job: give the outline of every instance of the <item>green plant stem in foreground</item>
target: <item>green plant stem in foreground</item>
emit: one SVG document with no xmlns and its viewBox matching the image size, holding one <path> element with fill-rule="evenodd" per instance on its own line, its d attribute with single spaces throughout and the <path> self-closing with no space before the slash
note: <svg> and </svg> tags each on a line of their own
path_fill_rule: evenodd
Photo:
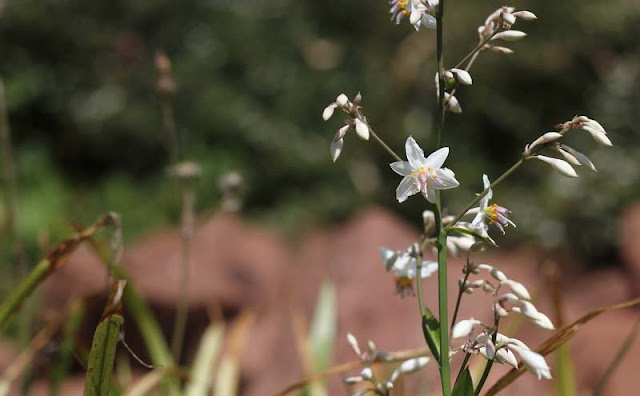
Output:
<svg viewBox="0 0 640 396">
<path fill-rule="evenodd" d="M 441 198 L 440 193 L 436 192 L 436 209 L 435 213 L 436 223 L 437 240 L 436 244 L 438 252 L 438 294 L 440 341 L 440 372 L 442 392 L 443 396 L 451 396 L 451 385 L 449 351 L 448 316 L 447 259 L 446 239 L 447 235 L 442 223 Z M 437 55 L 437 63 L 439 84 L 438 101 L 438 110 L 435 115 L 436 147 L 440 148 L 442 144 L 445 117 L 444 96 L 445 86 L 442 75 L 444 66 L 443 53 L 443 20 L 445 0 L 440 0 L 435 17 L 437 25 L 437 35 L 436 39 Z"/>
</svg>

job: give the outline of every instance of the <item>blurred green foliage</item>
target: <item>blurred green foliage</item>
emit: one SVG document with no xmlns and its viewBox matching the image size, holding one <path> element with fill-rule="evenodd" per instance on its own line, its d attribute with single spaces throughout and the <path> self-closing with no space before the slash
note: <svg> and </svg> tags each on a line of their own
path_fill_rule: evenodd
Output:
<svg viewBox="0 0 640 396">
<path fill-rule="evenodd" d="M 328 152 L 340 115 L 325 124 L 320 117 L 323 107 L 343 91 L 351 97 L 361 90 L 366 114 L 379 135 L 400 152 L 407 134 L 412 134 L 426 150 L 432 150 L 431 113 L 434 103 L 434 32 L 415 32 L 407 22 L 397 26 L 389 21 L 386 1 L 200 0 L 154 0 L 95 2 L 72 0 L 4 0 L 0 14 L 0 73 L 6 82 L 19 179 L 19 232 L 32 248 L 42 229 L 55 237 L 66 231 L 65 221 L 90 222 L 107 209 L 123 213 L 125 235 L 132 237 L 160 225 L 177 222 L 180 199 L 165 175 L 168 159 L 155 84 L 154 53 L 161 48 L 171 57 L 177 90 L 174 100 L 182 157 L 197 161 L 204 169 L 197 189 L 199 211 L 214 210 L 220 198 L 216 180 L 227 171 L 238 170 L 245 176 L 249 187 L 246 206 L 250 214 L 289 230 L 336 221 L 371 202 L 390 206 L 418 225 L 424 202 L 418 198 L 397 206 L 393 194 L 399 178 L 388 168 L 389 157 L 373 143 L 364 143 L 349 135 L 338 164 L 331 164 Z M 561 179 L 542 163 L 527 164 L 523 171 L 495 192 L 501 204 L 512 209 L 519 228 L 510 238 L 533 238 L 552 248 L 569 241 L 576 251 L 601 260 L 615 242 L 616 222 L 622 204 L 638 198 L 640 145 L 635 126 L 640 97 L 640 4 L 626 1 L 518 1 L 515 6 L 535 12 L 540 20 L 515 25 L 530 34 L 525 40 L 509 45 L 517 52 L 509 57 L 483 53 L 472 70 L 474 85 L 457 94 L 465 113 L 449 118 L 445 144 L 453 148 L 446 165 L 457 172 L 462 188 L 444 196 L 453 212 L 480 190 L 482 171 L 495 178 L 518 158 L 524 144 L 577 114 L 585 114 L 602 122 L 616 146 L 612 149 L 597 147 L 586 133 L 574 135 L 575 148 L 588 154 L 600 171 L 574 180 Z M 446 18 L 446 62 L 450 67 L 476 45 L 476 28 L 502 1 L 459 0 L 449 7 Z"/>
</svg>

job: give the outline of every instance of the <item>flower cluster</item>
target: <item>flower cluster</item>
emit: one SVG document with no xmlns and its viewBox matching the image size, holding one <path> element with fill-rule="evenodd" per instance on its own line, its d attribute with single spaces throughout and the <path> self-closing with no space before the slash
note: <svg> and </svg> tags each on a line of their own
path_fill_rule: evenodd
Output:
<svg viewBox="0 0 640 396">
<path fill-rule="evenodd" d="M 485 43 L 482 49 L 486 49 L 497 53 L 510 54 L 514 52 L 511 49 L 504 47 L 488 44 L 489 41 L 499 40 L 508 41 L 515 41 L 526 37 L 526 33 L 516 30 L 511 30 L 512 25 L 516 23 L 517 19 L 528 21 L 534 20 L 538 18 L 531 11 L 515 11 L 514 7 L 503 6 L 492 13 L 486 19 L 484 24 L 478 27 L 479 43 Z"/>
<path fill-rule="evenodd" d="M 397 25 L 405 16 L 409 15 L 409 20 L 416 30 L 423 26 L 431 29 L 435 29 L 437 24 L 434 16 L 440 0 L 391 0 L 390 3 L 391 7 L 389 12 L 392 16 L 391 18 Z"/>
<path fill-rule="evenodd" d="M 572 130 L 583 130 L 588 132 L 597 143 L 606 146 L 611 146 L 613 145 L 605 130 L 599 122 L 584 116 L 576 116 L 571 120 L 558 125 L 558 131 L 548 132 L 539 137 L 531 143 L 526 145 L 523 155 L 526 159 L 533 158 L 544 162 L 552 166 L 553 169 L 562 175 L 568 177 L 579 177 L 573 166 L 583 166 L 595 172 L 596 168 L 586 155 L 564 144 L 559 143 L 566 133 Z M 538 154 L 533 154 L 545 148 L 549 148 L 559 153 L 564 159 L 555 158 Z"/>
<path fill-rule="evenodd" d="M 322 116 L 325 121 L 329 120 L 333 115 L 335 110 L 340 109 L 350 117 L 345 121 L 345 125 L 338 130 L 331 144 L 330 149 L 332 160 L 335 162 L 340 155 L 344 144 L 344 138 L 346 134 L 350 129 L 354 129 L 356 133 L 361 139 L 368 140 L 370 135 L 370 131 L 366 119 L 362 114 L 360 105 L 362 98 L 360 93 L 358 93 L 352 103 L 345 94 L 341 94 L 337 97 L 336 101 L 328 105 L 324 110 Z"/>
<path fill-rule="evenodd" d="M 538 378 L 552 379 L 550 369 L 543 356 L 540 354 L 531 350 L 528 346 L 521 341 L 515 338 L 511 338 L 497 332 L 493 334 L 479 321 L 471 318 L 470 319 L 462 320 L 455 325 L 452 331 L 452 338 L 459 338 L 468 337 L 467 342 L 462 345 L 459 349 L 466 353 L 470 353 L 479 354 L 488 360 L 492 360 L 497 363 L 502 364 L 506 364 L 516 369 L 518 368 L 518 364 L 515 354 L 520 358 L 526 369 Z M 484 330 L 475 337 L 472 337 L 473 331 L 476 326 L 483 326 Z"/>
<path fill-rule="evenodd" d="M 391 355 L 386 352 L 377 350 L 375 344 L 370 340 L 367 345 L 367 350 L 361 352 L 357 339 L 350 332 L 347 336 L 347 340 L 358 357 L 363 363 L 363 367 L 358 375 L 344 379 L 345 384 L 352 385 L 363 383 L 368 383 L 366 387 L 354 395 L 363 395 L 369 392 L 385 396 L 389 395 L 395 381 L 397 381 L 401 376 L 413 373 L 425 366 L 431 359 L 423 356 L 405 360 L 394 370 L 389 378 L 384 380 L 379 380 L 374 374 L 371 365 L 376 362 L 388 362 L 392 360 Z"/>
<path fill-rule="evenodd" d="M 479 274 L 481 270 L 487 271 L 494 280 L 490 280 L 482 279 L 472 282 L 463 279 L 459 279 L 460 287 L 465 293 L 472 293 L 477 289 L 481 290 L 491 295 L 494 300 L 493 305 L 493 309 L 498 317 L 506 317 L 510 312 L 514 312 L 522 314 L 534 324 L 544 329 L 553 330 L 554 326 L 548 317 L 539 311 L 531 301 L 531 297 L 525 286 L 518 282 L 508 278 L 503 272 L 487 264 L 483 264 L 475 265 L 471 264 L 462 269 L 468 273 Z M 510 292 L 500 294 L 501 289 L 505 286 L 509 288 Z"/>
</svg>

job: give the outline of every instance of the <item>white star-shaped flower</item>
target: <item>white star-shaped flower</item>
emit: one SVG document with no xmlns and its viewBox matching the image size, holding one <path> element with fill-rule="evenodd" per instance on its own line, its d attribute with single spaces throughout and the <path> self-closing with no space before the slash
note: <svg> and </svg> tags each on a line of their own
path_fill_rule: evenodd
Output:
<svg viewBox="0 0 640 396">
<path fill-rule="evenodd" d="M 439 149 L 425 158 L 423 151 L 412 137 L 408 137 L 405 146 L 408 161 L 400 161 L 389 164 L 395 172 L 404 177 L 397 188 L 396 193 L 396 197 L 399 202 L 403 202 L 410 196 L 420 192 L 426 197 L 429 202 L 435 203 L 435 190 L 442 190 L 451 189 L 459 186 L 459 182 L 455 178 L 454 173 L 450 170 L 442 167 L 449 153 L 449 147 L 444 147 Z"/>
</svg>

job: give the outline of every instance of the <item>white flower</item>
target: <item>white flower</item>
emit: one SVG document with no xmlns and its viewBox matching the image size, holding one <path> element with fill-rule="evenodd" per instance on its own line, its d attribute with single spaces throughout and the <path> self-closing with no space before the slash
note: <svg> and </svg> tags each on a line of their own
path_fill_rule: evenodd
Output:
<svg viewBox="0 0 640 396">
<path fill-rule="evenodd" d="M 569 177 L 579 177 L 571 165 L 566 161 L 541 155 L 537 155 L 530 158 L 535 158 L 549 164 L 559 173 L 564 176 Z"/>
<path fill-rule="evenodd" d="M 382 247 L 379 250 L 387 271 L 392 271 L 396 285 L 396 291 L 402 298 L 407 294 L 414 295 L 413 285 L 417 274 L 417 260 L 415 256 L 412 252 L 413 248 L 397 251 L 395 251 Z M 434 261 L 423 261 L 420 275 L 420 279 L 428 277 L 438 270 L 438 263 Z"/>
<path fill-rule="evenodd" d="M 548 379 L 552 379 L 550 369 L 545 360 L 543 356 L 533 351 L 514 345 L 510 345 L 509 348 L 516 352 L 522 361 L 528 371 L 535 375 L 539 379 L 543 378 Z"/>
<path fill-rule="evenodd" d="M 516 225 L 508 218 L 510 211 L 503 207 L 496 204 L 488 205 L 493 196 L 492 190 L 489 188 L 491 184 L 486 173 L 483 177 L 483 183 L 484 189 L 489 191 L 480 199 L 479 207 L 471 210 L 470 212 L 473 213 L 477 211 L 477 213 L 471 224 L 478 232 L 481 236 L 488 236 L 487 232 L 490 225 L 495 225 L 503 234 L 505 233 L 504 228 L 510 225 L 516 228 Z"/>
<path fill-rule="evenodd" d="M 442 190 L 451 189 L 459 186 L 459 182 L 455 178 L 453 172 L 445 168 L 441 168 L 447 157 L 449 152 L 449 147 L 444 147 L 436 151 L 425 158 L 424 153 L 412 137 L 408 137 L 405 146 L 408 161 L 400 161 L 389 164 L 395 172 L 404 177 L 400 183 L 396 191 L 396 197 L 399 202 L 403 202 L 410 196 L 420 192 L 426 197 L 429 202 L 435 203 L 436 190 Z"/>
<path fill-rule="evenodd" d="M 440 0 L 393 0 L 390 2 L 391 6 L 389 13 L 392 14 L 392 18 L 398 25 L 405 16 L 409 15 L 410 22 L 417 31 L 422 26 L 432 29 L 435 29 L 437 23 L 435 18 L 433 15 Z"/>
</svg>

